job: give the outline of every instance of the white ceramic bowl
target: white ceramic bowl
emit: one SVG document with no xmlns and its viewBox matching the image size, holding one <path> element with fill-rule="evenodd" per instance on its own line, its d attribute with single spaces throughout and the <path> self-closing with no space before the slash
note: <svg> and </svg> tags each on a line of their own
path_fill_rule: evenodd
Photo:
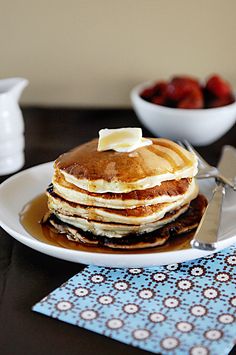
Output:
<svg viewBox="0 0 236 355">
<path fill-rule="evenodd" d="M 146 82 L 134 87 L 131 93 L 131 99 L 133 107 L 138 117 L 144 126 L 152 132 L 156 136 L 166 137 L 172 139 L 187 139 L 193 144 L 198 146 L 211 144 L 225 134 L 234 124 L 236 120 L 236 102 L 229 105 L 217 108 L 203 109 L 187 109 L 171 108 L 151 103 L 146 101 L 140 97 L 140 93 L 146 88 L 151 86 L 154 82 Z"/>
</svg>

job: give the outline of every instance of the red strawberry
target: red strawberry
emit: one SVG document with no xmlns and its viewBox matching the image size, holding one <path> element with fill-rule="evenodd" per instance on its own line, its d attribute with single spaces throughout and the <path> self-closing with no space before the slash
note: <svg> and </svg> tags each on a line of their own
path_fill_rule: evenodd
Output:
<svg viewBox="0 0 236 355">
<path fill-rule="evenodd" d="M 167 83 L 164 81 L 160 81 L 158 82 L 153 86 L 154 96 L 161 96 L 165 94 L 166 92 L 167 87 Z"/>
<path fill-rule="evenodd" d="M 164 106 L 166 106 L 166 97 L 164 96 L 153 96 L 151 99 L 151 101 L 152 103 Z"/>
<path fill-rule="evenodd" d="M 208 80 L 206 84 L 206 89 L 211 93 L 217 97 L 220 98 L 230 95 L 232 92 L 232 90 L 230 84 L 218 75 L 212 75 Z"/>
<path fill-rule="evenodd" d="M 144 89 L 141 93 L 140 95 L 143 99 L 148 100 L 153 96 L 154 92 L 153 87 L 149 87 L 151 88 Z"/>
<path fill-rule="evenodd" d="M 169 100 L 178 102 L 181 100 L 194 89 L 200 89 L 200 85 L 196 79 L 185 76 L 181 76 L 179 77 L 174 77 L 170 82 L 167 87 L 166 94 Z"/>
<path fill-rule="evenodd" d="M 159 81 L 154 85 L 153 86 L 143 90 L 143 91 L 140 96 L 144 99 L 152 102 L 153 97 L 161 96 L 164 95 L 165 91 L 166 91 L 167 83 L 163 81 Z"/>
<path fill-rule="evenodd" d="M 204 107 L 204 101 L 203 96 L 201 90 L 195 88 L 180 101 L 179 102 L 177 105 L 178 108 L 187 109 L 200 109 Z"/>
<path fill-rule="evenodd" d="M 220 98 L 214 98 L 210 100 L 209 101 L 207 104 L 207 108 L 213 108 L 225 106 L 230 104 L 236 101 L 235 100 L 233 96 L 234 95 L 227 95 L 227 96 Z"/>
</svg>

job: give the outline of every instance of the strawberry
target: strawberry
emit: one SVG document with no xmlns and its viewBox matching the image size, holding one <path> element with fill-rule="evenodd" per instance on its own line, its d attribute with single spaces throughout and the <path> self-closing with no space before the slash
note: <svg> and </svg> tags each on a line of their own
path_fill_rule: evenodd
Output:
<svg viewBox="0 0 236 355">
<path fill-rule="evenodd" d="M 147 88 L 142 91 L 140 95 L 142 98 L 149 101 L 153 95 L 154 93 L 153 87 L 149 87 L 151 88 Z"/>
<path fill-rule="evenodd" d="M 160 96 L 165 95 L 167 87 L 167 83 L 164 81 L 160 81 L 156 83 L 153 87 L 154 95 L 156 96 Z"/>
<path fill-rule="evenodd" d="M 153 96 L 151 99 L 151 101 L 152 103 L 164 106 L 166 106 L 166 97 L 164 96 Z"/>
<path fill-rule="evenodd" d="M 206 84 L 206 88 L 210 93 L 214 95 L 218 98 L 222 98 L 232 94 L 232 90 L 230 84 L 218 75 L 213 75 L 208 79 Z"/>
<path fill-rule="evenodd" d="M 207 104 L 206 108 L 214 108 L 228 105 L 234 102 L 235 102 L 235 100 L 232 94 L 224 97 L 219 98 L 214 98 L 208 101 Z"/>
<path fill-rule="evenodd" d="M 173 101 L 178 102 L 181 100 L 194 89 L 200 89 L 200 86 L 197 80 L 193 78 L 185 76 L 180 76 L 178 77 L 174 77 L 167 86 L 166 93 L 167 96 L 169 100 Z"/>
<path fill-rule="evenodd" d="M 192 91 L 187 94 L 183 99 L 178 102 L 177 106 L 178 108 L 187 109 L 200 109 L 204 107 L 204 102 L 203 95 L 200 89 L 194 88 L 196 89 L 192 89 Z"/>
<path fill-rule="evenodd" d="M 148 101 L 153 102 L 153 98 L 156 97 L 158 97 L 164 95 L 166 90 L 167 84 L 167 83 L 163 81 L 159 81 L 151 87 L 143 90 L 143 91 L 140 96 L 144 99 Z"/>
</svg>

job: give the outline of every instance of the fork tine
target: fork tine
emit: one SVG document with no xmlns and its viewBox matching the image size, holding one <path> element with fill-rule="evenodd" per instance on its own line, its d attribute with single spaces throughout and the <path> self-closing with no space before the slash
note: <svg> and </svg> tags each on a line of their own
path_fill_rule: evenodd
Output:
<svg viewBox="0 0 236 355">
<path fill-rule="evenodd" d="M 177 144 L 181 146 L 182 148 L 186 149 L 186 148 L 183 143 L 179 140 L 177 140 Z"/>
<path fill-rule="evenodd" d="M 195 154 L 200 162 L 201 162 L 202 166 L 204 164 L 205 166 L 209 166 L 208 162 L 197 152 L 189 142 L 185 139 L 183 140 L 185 147 L 186 145 L 187 150 L 191 151 L 190 152 Z"/>
<path fill-rule="evenodd" d="M 185 139 L 183 139 L 183 141 L 187 149 L 191 152 L 197 155 L 198 155 L 198 153 L 189 142 Z"/>
<path fill-rule="evenodd" d="M 206 167 L 206 163 L 208 165 L 200 155 L 198 153 L 187 140 L 183 140 L 183 141 L 178 140 L 177 143 L 178 144 L 183 148 L 187 150 L 196 155 L 198 160 L 198 164 L 199 168 L 204 168 Z"/>
</svg>

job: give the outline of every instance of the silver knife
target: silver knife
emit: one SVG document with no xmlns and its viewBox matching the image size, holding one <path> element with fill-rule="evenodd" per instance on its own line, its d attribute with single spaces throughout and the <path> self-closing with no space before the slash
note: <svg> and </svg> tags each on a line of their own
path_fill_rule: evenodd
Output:
<svg viewBox="0 0 236 355">
<path fill-rule="evenodd" d="M 216 186 L 213 192 L 212 198 L 209 203 L 198 227 L 194 236 L 194 238 L 191 242 L 191 246 L 198 249 L 205 250 L 216 250 L 216 243 L 218 239 L 218 235 L 221 217 L 223 199 L 225 194 L 226 190 L 225 184 L 221 181 L 216 179 Z M 233 181 L 236 175 L 236 149 L 230 146 L 223 146 L 222 153 L 218 168 L 221 173 Z"/>
</svg>

